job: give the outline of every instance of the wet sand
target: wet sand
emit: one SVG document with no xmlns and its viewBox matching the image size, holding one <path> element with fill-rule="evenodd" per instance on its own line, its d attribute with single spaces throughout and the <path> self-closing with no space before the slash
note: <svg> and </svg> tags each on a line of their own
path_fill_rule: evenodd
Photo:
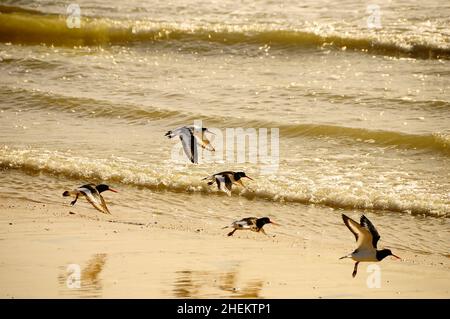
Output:
<svg viewBox="0 0 450 319">
<path fill-rule="evenodd" d="M 381 288 L 367 288 L 367 264 L 361 264 L 356 278 L 352 280 L 353 261 L 337 259 L 354 248 L 354 244 L 350 237 L 347 242 L 321 242 L 314 239 L 300 238 L 296 239 L 277 234 L 277 227 L 266 227 L 267 232 L 276 236 L 272 238 L 249 232 L 238 232 L 231 238 L 226 236 L 227 230 L 204 222 L 194 223 L 190 220 L 175 220 L 163 215 L 153 216 L 149 219 L 138 217 L 133 219 L 122 218 L 120 209 L 112 216 L 98 214 L 92 209 L 72 209 L 67 206 L 38 203 L 21 200 L 0 199 L 0 249 L 2 257 L 0 263 L 0 298 L 92 298 L 263 298 L 450 298 L 450 285 L 449 258 L 435 254 L 429 256 L 396 249 L 396 253 L 403 258 L 401 262 L 388 258 L 379 264 L 381 272 Z M 80 266 L 80 288 L 69 288 L 66 281 L 74 275 L 67 269 L 72 263 Z"/>
</svg>

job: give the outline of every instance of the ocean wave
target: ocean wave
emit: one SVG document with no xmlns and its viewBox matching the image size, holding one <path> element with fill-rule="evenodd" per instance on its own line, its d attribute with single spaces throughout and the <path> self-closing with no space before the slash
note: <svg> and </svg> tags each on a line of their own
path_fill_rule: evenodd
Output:
<svg viewBox="0 0 450 319">
<path fill-rule="evenodd" d="M 450 58 L 450 47 L 446 44 L 438 45 L 426 43 L 415 43 L 410 40 L 401 41 L 397 38 L 382 40 L 371 35 L 351 36 L 337 33 L 323 34 L 307 30 L 294 30 L 284 29 L 278 26 L 265 24 L 243 25 L 231 25 L 213 24 L 193 25 L 189 24 L 145 21 L 134 21 L 103 18 L 83 17 L 81 28 L 68 28 L 66 24 L 66 17 L 53 14 L 45 14 L 30 10 L 26 10 L 19 8 L 0 6 L 0 41 L 24 44 L 41 44 L 69 46 L 80 46 L 160 42 L 197 42 L 226 45 L 246 44 L 251 45 L 266 45 L 293 48 L 316 47 L 327 47 L 394 56 L 405 56 L 415 58 Z"/>
<path fill-rule="evenodd" d="M 176 193 L 202 193 L 208 195 L 225 195 L 206 185 L 202 180 L 209 172 L 174 169 L 172 165 L 157 164 L 143 164 L 131 159 L 114 157 L 103 159 L 86 158 L 63 152 L 26 149 L 15 149 L 5 146 L 0 149 L 0 169 L 5 170 L 13 169 L 32 174 L 45 174 L 57 177 L 88 181 L 104 181 L 148 188 L 154 191 L 170 191 Z M 292 184 L 267 180 L 259 183 L 257 177 L 250 190 L 233 189 L 233 196 L 241 196 L 250 200 L 258 200 L 279 202 L 323 205 L 339 209 L 372 210 L 379 210 L 437 217 L 449 217 L 450 203 L 441 196 L 433 196 L 426 194 L 404 193 L 384 193 L 367 185 L 361 186 L 355 190 L 355 184 L 348 188 L 327 184 L 316 184 L 297 182 Z"/>
<path fill-rule="evenodd" d="M 13 88 L 0 86 L 0 96 L 3 102 L 1 108 L 5 110 L 16 110 L 19 103 L 21 110 L 42 110 L 71 113 L 73 116 L 86 117 L 102 117 L 119 119 L 123 119 L 131 121 L 137 121 L 156 120 L 180 116 L 182 113 L 178 111 L 165 110 L 157 107 L 152 107 L 148 106 L 144 108 L 135 104 L 128 104 L 124 103 L 120 104 L 105 100 L 82 97 L 67 96 L 38 90 L 29 90 L 21 88 Z"/>
<path fill-rule="evenodd" d="M 221 128 L 225 122 L 229 128 L 238 127 L 265 128 L 279 128 L 281 137 L 291 138 L 302 137 L 330 137 L 338 139 L 345 138 L 358 142 L 365 143 L 369 142 L 377 145 L 390 146 L 415 150 L 432 150 L 450 156 L 450 132 L 435 132 L 431 134 L 409 134 L 401 132 L 376 130 L 335 125 L 313 124 L 294 124 L 254 119 L 247 119 L 228 117 L 217 115 L 206 115 L 183 111 L 163 109 L 155 106 L 144 106 L 122 103 L 118 104 L 105 100 L 60 95 L 46 92 L 0 86 L 0 96 L 3 102 L 2 109 L 7 110 L 16 110 L 19 102 L 21 110 L 49 110 L 59 112 L 69 112 L 72 116 L 87 117 L 104 117 L 114 119 L 122 119 L 134 123 L 170 119 L 173 124 L 192 123 L 196 120 L 202 120 L 205 126 Z"/>
<path fill-rule="evenodd" d="M 345 127 L 332 125 L 300 124 L 287 127 L 283 130 L 284 136 L 310 136 L 343 137 L 350 138 L 359 142 L 367 142 L 380 145 L 394 146 L 409 149 L 429 149 L 437 151 L 450 156 L 450 134 L 442 132 L 437 132 L 430 134 L 410 134 L 392 131 L 372 130 L 361 128 Z"/>
</svg>

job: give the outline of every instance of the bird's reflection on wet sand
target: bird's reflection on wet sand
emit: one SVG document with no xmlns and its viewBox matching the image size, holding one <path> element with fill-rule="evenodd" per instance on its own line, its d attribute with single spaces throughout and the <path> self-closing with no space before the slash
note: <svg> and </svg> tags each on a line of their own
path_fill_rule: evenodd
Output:
<svg viewBox="0 0 450 319">
<path fill-rule="evenodd" d="M 237 268 L 234 268 L 229 271 L 224 272 L 183 270 L 176 273 L 176 279 L 174 284 L 173 295 L 178 298 L 202 298 L 215 297 L 238 298 L 259 298 L 263 287 L 263 280 L 258 279 L 244 280 L 238 280 L 238 272 Z"/>
<path fill-rule="evenodd" d="M 84 267 L 80 267 L 81 272 L 80 275 L 79 287 L 75 286 L 68 286 L 68 280 L 71 274 L 67 272 L 66 266 L 62 267 L 62 272 L 59 276 L 58 279 L 60 286 L 60 295 L 76 296 L 84 298 L 97 297 L 102 297 L 102 282 L 100 275 L 103 269 L 107 259 L 107 254 L 101 253 L 99 254 L 94 254 L 88 261 Z"/>
</svg>

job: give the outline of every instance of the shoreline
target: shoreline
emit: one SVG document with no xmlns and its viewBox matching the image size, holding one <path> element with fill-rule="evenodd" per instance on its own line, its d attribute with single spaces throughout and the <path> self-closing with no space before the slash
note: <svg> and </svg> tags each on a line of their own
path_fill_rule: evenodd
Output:
<svg viewBox="0 0 450 319">
<path fill-rule="evenodd" d="M 120 218 L 120 210 L 111 216 L 101 215 L 90 209 L 82 209 L 83 213 L 70 213 L 70 208 L 54 204 L 41 204 L 24 200 L 0 199 L 1 250 L 3 258 L 0 264 L 0 298 L 69 298 L 74 297 L 93 298 L 449 298 L 449 259 L 439 255 L 421 255 L 405 250 L 397 251 L 403 261 L 397 262 L 389 258 L 378 264 L 381 273 L 380 288 L 367 288 L 369 263 L 361 263 L 356 278 L 351 277 L 353 261 L 337 259 L 354 248 L 351 241 L 340 243 L 277 236 L 273 238 L 250 232 L 238 232 L 231 238 L 226 236 L 227 231 L 213 229 L 215 226 L 174 219 L 164 215 L 153 216 L 151 221 L 125 220 Z M 71 273 L 67 267 L 71 264 L 80 265 L 81 288 L 68 288 L 67 280 Z M 276 228 L 272 227 L 269 232 L 276 235 Z"/>
</svg>

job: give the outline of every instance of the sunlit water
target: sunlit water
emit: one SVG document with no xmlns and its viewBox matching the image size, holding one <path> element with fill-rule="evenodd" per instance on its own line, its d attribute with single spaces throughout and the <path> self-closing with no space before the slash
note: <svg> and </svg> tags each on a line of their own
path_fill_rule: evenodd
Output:
<svg viewBox="0 0 450 319">
<path fill-rule="evenodd" d="M 256 1 L 251 3 L 230 1 L 170 1 L 147 4 L 140 1 L 84 1 L 77 1 L 81 8 L 81 29 L 68 29 L 66 23 L 66 1 L 4 1 L 0 7 L 0 137 L 1 197 L 31 199 L 38 202 L 63 202 L 62 192 L 85 183 L 104 181 L 123 191 L 119 196 L 108 196 L 112 212 L 117 205 L 132 212 L 179 216 L 222 224 L 247 215 L 272 215 L 284 223 L 281 233 L 295 237 L 301 224 L 302 235 L 314 236 L 326 227 L 333 229 L 342 227 L 339 214 L 343 210 L 355 216 L 364 212 L 399 236 L 383 240 L 413 251 L 444 254 L 449 253 L 450 172 L 449 29 L 450 5 L 444 1 L 420 2 L 400 1 L 380 2 L 381 29 L 367 28 L 367 4 L 354 1 L 340 1 L 337 5 L 324 1 Z M 174 161 L 170 154 L 178 141 L 163 137 L 166 130 L 192 123 L 201 119 L 204 126 L 219 129 L 225 134 L 225 128 L 278 128 L 280 152 L 277 170 L 262 175 L 262 163 L 237 163 L 218 152 L 216 161 L 194 165 Z M 235 189 L 231 198 L 206 185 L 201 179 L 217 171 L 244 169 L 255 181 L 245 181 L 250 190 Z M 180 283 L 189 274 L 180 274 Z"/>
</svg>

